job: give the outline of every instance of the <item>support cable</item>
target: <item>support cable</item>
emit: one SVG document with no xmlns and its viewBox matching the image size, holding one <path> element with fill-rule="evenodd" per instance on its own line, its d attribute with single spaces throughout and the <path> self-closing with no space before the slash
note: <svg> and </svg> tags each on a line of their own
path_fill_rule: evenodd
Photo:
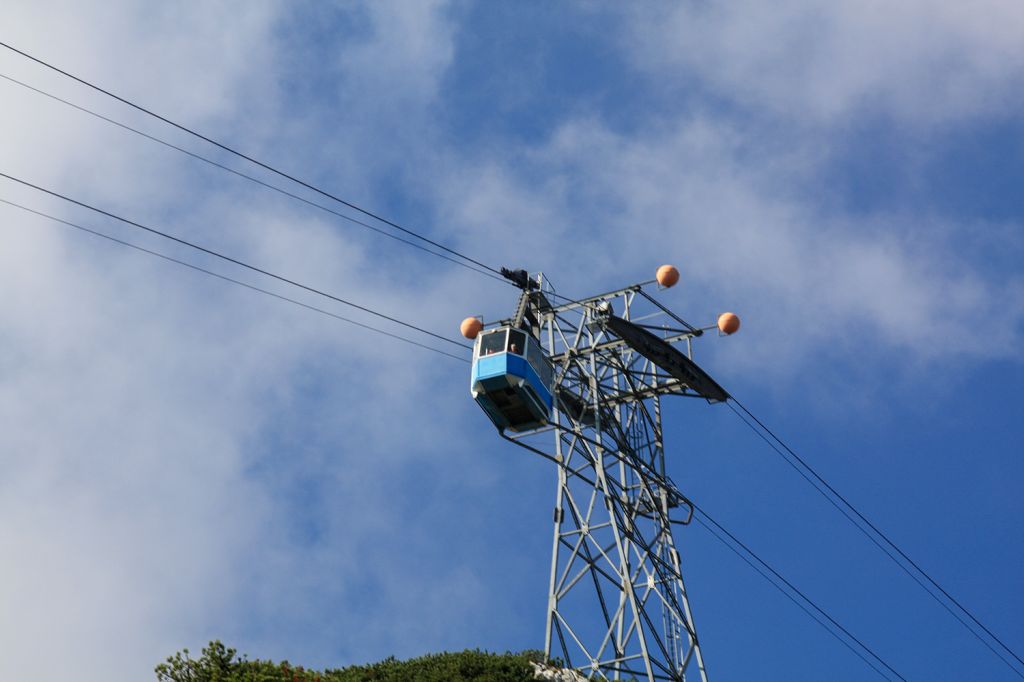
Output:
<svg viewBox="0 0 1024 682">
<path fill-rule="evenodd" d="M 221 274 L 193 264 L 112 236 L 76 223 L 62 219 L 11 201 L 0 198 L 1 203 L 50 220 L 112 242 L 216 278 L 333 318 L 423 349 L 467 363 L 471 362 L 465 358 L 361 322 L 334 313 Z"/>
<path fill-rule="evenodd" d="M 780 574 L 731 533 L 723 527 L 704 510 L 683 495 L 673 483 L 665 478 L 658 483 L 681 497 L 696 511 L 727 536 L 765 568 L 778 578 L 790 589 L 843 633 L 901 680 L 906 681 L 903 677 L 871 649 Z M 855 653 L 871 667 L 888 679 L 877 667 L 854 650 Z M 832 630 L 825 628 L 845 645 L 853 650 L 850 644 Z M 721 541 L 722 540 L 698 515 L 697 520 Z M 642 468 L 637 467 L 634 459 L 634 467 L 645 481 L 647 477 Z M 824 625 L 820 620 L 808 612 L 818 623 Z M 670 519 L 665 519 L 670 523 L 683 523 Z M 773 582 L 777 588 L 785 592 L 778 584 Z M 807 609 L 795 601 L 806 613 Z M 740 554 L 734 547 L 730 547 L 734 551 Z M 757 570 L 764 576 L 764 572 Z"/>
<path fill-rule="evenodd" d="M 186 240 L 136 222 L 61 194 L 7 174 L 0 171 L 0 176 L 41 192 L 150 233 L 154 234 L 233 264 L 356 309 L 462 348 L 469 348 L 469 346 L 412 324 L 326 292 L 274 273 Z"/>
<path fill-rule="evenodd" d="M 698 513 L 735 543 L 735 547 L 729 547 L 739 554 L 739 547 L 779 580 L 792 590 L 792 594 L 788 593 L 777 583 L 770 581 L 828 631 L 833 636 L 849 648 L 884 678 L 889 679 L 886 675 L 856 650 L 833 629 L 827 627 L 796 600 L 795 593 L 822 616 L 894 675 L 898 679 L 906 682 L 906 679 L 870 648 L 851 633 L 815 602 L 808 597 L 719 523 L 693 501 L 684 497 Z M 502 430 L 498 434 L 507 441 L 543 457 L 589 485 L 597 486 L 596 482 L 571 469 L 565 462 L 533 446 L 506 435 Z M 659 484 L 664 485 L 682 497 L 682 493 L 672 483 L 665 480 L 659 480 Z M 621 458 L 620 453 L 608 451 L 616 458 Z M 670 523 L 681 524 L 679 520 L 670 520 Z M 643 477 L 650 475 L 638 469 Z M 635 461 L 629 461 L 629 465 L 635 465 Z"/>
<path fill-rule="evenodd" d="M 1024 674 L 977 631 L 917 577 L 922 577 L 944 596 L 1020 664 L 1024 666 L 1024 660 L 1019 656 L 912 559 L 884 533 L 868 519 L 789 446 L 733 396 L 730 400 L 762 430 L 760 431 L 730 404 L 734 412 L 753 431 L 757 434 L 785 461 L 791 466 L 867 537 L 947 611 L 1019 677 L 1024 679 Z M 917 576 L 891 552 L 881 545 L 876 537 L 880 539 L 916 571 Z M 840 507 L 836 500 L 842 503 L 844 508 Z M 873 537 L 868 529 L 875 534 Z"/>
<path fill-rule="evenodd" d="M 368 223 L 352 217 L 326 206 L 213 160 L 121 122 L 4 74 L 0 72 L 0 78 L 60 103 L 139 136 L 273 191 L 333 215 L 349 222 L 371 230 L 381 235 L 422 251 L 503 283 L 507 283 L 506 279 L 442 253 L 437 252 Z"/>
<path fill-rule="evenodd" d="M 0 41 L 0 47 L 5 48 L 49 69 L 120 102 L 132 108 L 270 172 L 376 220 L 486 270 L 500 276 L 500 271 L 420 234 L 298 178 L 233 148 L 174 121 L 45 61 L 4 42 Z"/>
<path fill-rule="evenodd" d="M 821 626 L 826 632 L 842 644 L 882 677 L 887 680 L 891 679 L 862 653 L 848 641 L 837 634 L 834 629 L 830 628 L 827 623 L 817 616 L 806 606 L 792 594 L 786 590 L 763 569 L 758 567 L 751 559 L 746 556 L 736 547 L 730 543 L 710 525 L 698 516 L 696 520 L 705 530 L 736 555 L 808 616 Z"/>
<path fill-rule="evenodd" d="M 696 512 L 702 516 L 763 567 L 780 580 L 790 589 L 848 637 L 874 658 L 899 679 L 906 682 L 905 678 L 901 675 L 869 647 L 838 622 L 764 560 L 755 553 L 745 544 L 715 520 L 702 508 L 690 500 Z"/>
<path fill-rule="evenodd" d="M 612 454 L 617 458 L 624 461 L 639 474 L 645 485 L 649 487 L 648 477 L 653 478 L 657 484 L 677 495 L 722 532 L 732 539 L 735 543 L 780 580 L 790 589 L 843 633 L 899 679 L 906 682 L 905 678 L 901 675 L 871 649 L 780 574 L 731 533 L 724 528 L 705 511 L 687 497 L 667 478 L 649 470 L 648 465 L 629 455 L 612 450 Z M 628 371 L 620 358 L 616 358 L 620 369 L 628 378 Z M 881 672 L 873 665 L 869 664 L 877 672 Z M 833 635 L 843 641 L 834 631 Z M 633 540 L 643 542 L 639 537 Z M 648 546 L 648 554 L 652 554 Z M 664 521 L 670 521 L 667 517 Z"/>
</svg>

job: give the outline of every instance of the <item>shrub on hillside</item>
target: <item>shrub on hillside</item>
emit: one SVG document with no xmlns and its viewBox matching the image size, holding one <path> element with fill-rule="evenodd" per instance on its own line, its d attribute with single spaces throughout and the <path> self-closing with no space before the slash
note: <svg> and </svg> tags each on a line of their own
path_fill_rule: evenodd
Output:
<svg viewBox="0 0 1024 682">
<path fill-rule="evenodd" d="M 318 672 L 291 665 L 287 662 L 253 661 L 238 656 L 236 650 L 227 647 L 219 641 L 214 641 L 204 648 L 199 659 L 192 659 L 187 649 L 170 657 L 155 668 L 158 682 L 533 682 L 534 678 L 530 662 L 542 660 L 542 653 L 535 651 L 500 654 L 471 650 L 455 653 L 432 654 L 406 661 L 398 661 L 392 657 L 377 663 Z"/>
</svg>

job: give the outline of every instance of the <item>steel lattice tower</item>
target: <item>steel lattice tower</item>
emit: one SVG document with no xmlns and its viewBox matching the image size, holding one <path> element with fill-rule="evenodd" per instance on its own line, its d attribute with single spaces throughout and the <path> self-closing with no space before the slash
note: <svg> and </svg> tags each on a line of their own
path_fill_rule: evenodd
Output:
<svg viewBox="0 0 1024 682">
<path fill-rule="evenodd" d="M 544 653 L 596 679 L 693 680 L 708 681 L 671 526 L 690 522 L 692 507 L 666 475 L 662 423 L 662 397 L 668 395 L 699 397 L 715 403 L 729 396 L 689 359 L 692 339 L 704 334 L 662 306 L 642 289 L 648 282 L 563 304 L 540 275 L 524 289 L 514 319 L 500 322 L 528 329 L 543 345 L 554 368 L 555 405 L 549 425 L 526 433 L 502 433 L 503 437 L 557 463 L 557 486 Z"/>
</svg>

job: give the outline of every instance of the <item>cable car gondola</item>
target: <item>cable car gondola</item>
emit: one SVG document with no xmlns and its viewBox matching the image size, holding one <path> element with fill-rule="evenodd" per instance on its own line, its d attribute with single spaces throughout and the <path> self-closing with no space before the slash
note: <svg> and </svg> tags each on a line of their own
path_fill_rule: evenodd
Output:
<svg viewBox="0 0 1024 682">
<path fill-rule="evenodd" d="M 553 372 L 546 354 L 538 341 L 525 331 L 507 325 L 477 334 L 474 347 L 471 382 L 471 394 L 500 431 L 507 429 L 518 432 L 539 428 L 549 422 L 552 409 L 552 384 Z"/>
</svg>

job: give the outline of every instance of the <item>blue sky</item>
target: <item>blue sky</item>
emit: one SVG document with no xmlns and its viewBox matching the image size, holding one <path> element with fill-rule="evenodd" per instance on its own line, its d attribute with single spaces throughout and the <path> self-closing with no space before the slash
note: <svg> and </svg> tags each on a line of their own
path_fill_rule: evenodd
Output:
<svg viewBox="0 0 1024 682">
<path fill-rule="evenodd" d="M 744 319 L 740 335 L 699 343 L 697 360 L 1016 651 L 1024 650 L 1021 520 L 1024 294 L 1022 221 L 1024 9 L 1002 0 L 963 5 L 905 2 L 612 4 L 608 3 L 207 3 L 200 9 L 123 1 L 98 4 L 8 2 L 0 10 L 2 39 L 486 262 L 545 271 L 565 295 L 587 293 L 644 280 L 664 261 L 680 267 L 682 283 L 660 297 L 679 314 L 702 325 L 727 309 Z M 24 677 L 44 660 L 56 678 L 139 680 L 165 655 L 216 637 L 249 654 L 323 667 L 468 647 L 517 650 L 542 646 L 555 471 L 501 441 L 468 395 L 466 366 L 1 207 L 0 311 L 0 632 L 2 677 Z M 452 337 L 465 314 L 506 317 L 515 302 L 510 289 L 190 160 L 2 81 L 0 168 Z M 844 521 L 724 407 L 677 401 L 666 412 L 669 473 L 685 491 L 910 679 L 1013 679 L 1013 674 Z M 696 525 L 676 534 L 711 679 L 861 680 L 874 674 Z M 3 51 L 0 71 L 237 168 L 233 159 Z M 4 182 L 0 195 L 310 303 L 317 301 Z"/>
</svg>

